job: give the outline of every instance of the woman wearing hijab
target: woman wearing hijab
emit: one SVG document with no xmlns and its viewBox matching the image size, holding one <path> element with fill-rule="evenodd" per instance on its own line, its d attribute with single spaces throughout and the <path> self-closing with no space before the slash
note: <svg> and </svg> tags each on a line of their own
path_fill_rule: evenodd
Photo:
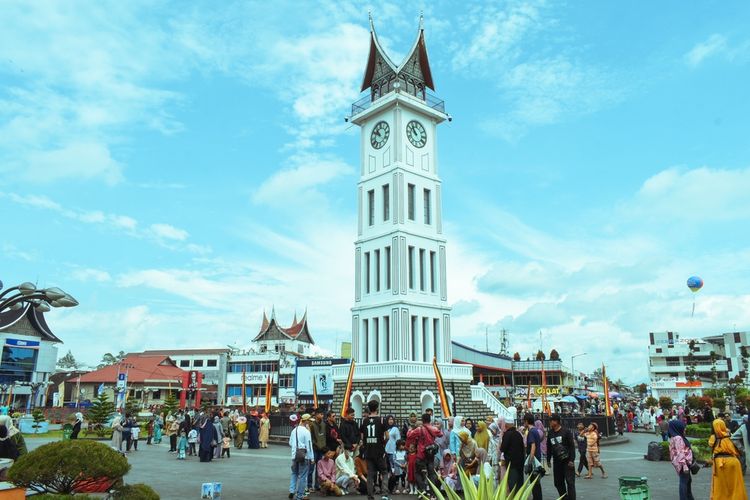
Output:
<svg viewBox="0 0 750 500">
<path fill-rule="evenodd" d="M 393 470 L 396 468 L 395 457 L 397 449 L 397 442 L 401 439 L 400 432 L 396 423 L 394 415 L 388 415 L 385 420 L 385 426 L 388 438 L 388 439 L 385 445 L 385 451 L 389 470 Z"/>
<path fill-rule="evenodd" d="M 213 419 L 213 425 L 216 431 L 218 437 L 216 441 L 217 441 L 217 445 L 213 449 L 213 458 L 220 459 L 221 455 L 222 446 L 220 444 L 224 436 L 224 430 L 220 420 L 220 418 L 217 414 Z"/>
<path fill-rule="evenodd" d="M 692 479 L 690 471 L 690 466 L 693 461 L 693 454 L 690 444 L 684 435 L 685 425 L 681 420 L 671 420 L 669 423 L 669 444 L 670 458 L 679 478 L 679 500 L 694 500 L 691 488 Z"/>
<path fill-rule="evenodd" d="M 456 463 L 449 449 L 446 449 L 443 453 L 439 471 L 441 476 L 445 482 L 451 489 L 456 490 L 458 483 L 458 473 Z"/>
<path fill-rule="evenodd" d="M 478 469 L 477 446 L 475 441 L 470 437 L 470 433 L 468 429 L 465 429 L 460 432 L 459 437 L 461 443 L 459 455 L 459 463 L 466 474 L 470 476 L 475 474 Z"/>
<path fill-rule="evenodd" d="M 247 418 L 244 416 L 238 416 L 236 422 L 235 429 L 236 427 L 235 438 L 235 447 L 238 449 L 242 449 L 244 444 L 245 437 L 247 429 Z"/>
<path fill-rule="evenodd" d="M 534 425 L 536 429 L 539 434 L 541 441 L 540 448 L 542 456 L 542 462 L 543 464 L 547 456 L 547 442 L 545 430 L 544 426 L 541 420 L 536 420 Z"/>
<path fill-rule="evenodd" d="M 732 435 L 732 440 L 742 444 L 744 452 L 740 457 L 743 473 L 745 472 L 747 463 L 747 455 L 750 454 L 750 423 L 748 420 L 748 415 L 743 415 L 743 424 L 739 426 L 737 430 Z"/>
<path fill-rule="evenodd" d="M 207 416 L 203 415 L 198 422 L 199 442 L 199 456 L 200 462 L 209 462 L 212 460 L 214 453 L 214 448 L 218 446 L 219 437 L 212 422 L 210 422 Z"/>
<path fill-rule="evenodd" d="M 11 417 L 7 415 L 2 415 L 0 418 L 0 427 L 5 427 L 7 430 L 7 437 L 12 440 L 18 451 L 18 456 L 21 456 L 27 453 L 27 447 L 23 435 L 15 426 Z"/>
<path fill-rule="evenodd" d="M 506 471 L 506 470 L 502 463 L 504 459 L 502 452 L 500 450 L 503 435 L 505 431 L 505 417 L 499 417 L 491 424 L 490 429 L 493 435 L 491 445 L 491 460 L 493 460 L 493 465 L 497 465 L 498 470 L 497 476 L 501 481 Z"/>
<path fill-rule="evenodd" d="M 712 421 L 713 433 L 709 440 L 709 446 L 712 450 L 713 458 L 711 494 L 711 500 L 747 500 L 747 495 L 744 484 L 738 450 L 732 442 L 724 420 L 719 418 Z"/>
<path fill-rule="evenodd" d="M 477 445 L 477 447 L 485 450 L 489 450 L 490 441 L 491 437 L 486 424 L 484 421 L 479 421 L 477 425 L 477 431 L 474 436 L 474 439 Z"/>
<path fill-rule="evenodd" d="M 83 416 L 81 412 L 77 412 L 75 415 L 75 420 L 70 438 L 71 439 L 78 439 L 78 435 L 80 432 L 83 421 Z"/>
<path fill-rule="evenodd" d="M 475 424 L 471 418 L 467 418 L 466 420 L 465 418 L 465 426 L 470 432 L 472 439 L 475 435 L 477 431 L 477 428 Z"/>
<path fill-rule="evenodd" d="M 464 418 L 460 416 L 456 416 L 453 421 L 453 427 L 451 431 L 449 445 L 450 450 L 454 457 L 454 460 L 458 460 L 461 443 L 459 436 L 462 431 L 466 431 L 466 428 L 464 426 Z"/>
<path fill-rule="evenodd" d="M 256 411 L 253 411 L 247 419 L 248 423 L 248 449 L 260 449 L 259 434 L 259 424 Z"/>
<path fill-rule="evenodd" d="M 154 431 L 153 444 L 160 444 L 162 439 L 162 429 L 164 424 L 164 420 L 162 415 L 158 415 L 154 421 Z"/>
<path fill-rule="evenodd" d="M 123 431 L 122 418 L 120 415 L 116 415 L 113 419 L 111 426 L 113 430 L 111 442 L 111 446 L 115 448 L 119 451 L 121 451 L 123 439 Z"/>
<path fill-rule="evenodd" d="M 0 458 L 13 460 L 14 461 L 18 459 L 19 455 L 19 451 L 14 441 L 8 434 L 8 428 L 0 425 Z M 2 480 L 6 480 L 7 468 L 0 471 L 0 477 Z"/>
<path fill-rule="evenodd" d="M 268 448 L 267 444 L 269 439 L 270 433 L 270 420 L 267 414 L 263 413 L 259 423 L 259 439 L 261 448 Z"/>
</svg>

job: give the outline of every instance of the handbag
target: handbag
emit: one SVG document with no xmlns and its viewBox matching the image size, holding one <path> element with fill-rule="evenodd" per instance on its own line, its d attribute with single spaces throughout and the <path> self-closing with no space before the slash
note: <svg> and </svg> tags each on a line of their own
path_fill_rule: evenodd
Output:
<svg viewBox="0 0 750 500">
<path fill-rule="evenodd" d="M 297 463 L 304 463 L 307 459 L 307 448 L 301 448 L 297 443 L 297 447 L 295 453 L 294 461 Z M 295 442 L 298 443 L 298 426 L 295 430 Z"/>
</svg>

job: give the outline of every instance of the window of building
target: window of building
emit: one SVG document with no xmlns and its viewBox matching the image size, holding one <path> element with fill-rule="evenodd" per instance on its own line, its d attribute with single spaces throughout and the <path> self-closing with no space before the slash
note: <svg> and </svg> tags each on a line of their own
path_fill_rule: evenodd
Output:
<svg viewBox="0 0 750 500">
<path fill-rule="evenodd" d="M 657 353 L 662 353 L 662 348 L 656 348 L 655 351 Z"/>
<path fill-rule="evenodd" d="M 182 367 L 189 367 L 190 365 L 190 361 L 188 360 L 180 360 L 179 362 L 179 366 Z"/>
<path fill-rule="evenodd" d="M 438 319 L 433 319 L 432 324 L 433 329 L 432 333 L 433 337 L 434 353 L 435 357 L 438 358 L 440 357 L 441 349 L 438 332 L 439 330 L 439 324 Z"/>
<path fill-rule="evenodd" d="M 217 367 L 217 360 L 213 359 L 209 359 L 208 361 L 207 359 L 207 366 L 210 367 Z"/>
<path fill-rule="evenodd" d="M 362 329 L 363 331 L 362 340 L 363 338 L 364 356 L 365 362 L 369 362 L 369 341 L 370 343 L 369 334 L 369 322 L 367 319 L 363 319 Z"/>
<path fill-rule="evenodd" d="M 373 341 L 375 346 L 374 351 L 374 361 L 377 362 L 381 361 L 380 358 L 380 340 L 379 335 L 380 337 L 379 326 L 379 318 L 373 318 Z"/>
<path fill-rule="evenodd" d="M 374 225 L 375 215 L 375 194 L 374 190 L 368 190 L 368 220 L 370 226 Z"/>
<path fill-rule="evenodd" d="M 418 337 L 418 316 L 411 316 L 411 330 L 412 356 L 412 360 L 417 361 L 419 353 L 417 347 L 418 341 L 417 343 Z"/>
<path fill-rule="evenodd" d="M 7 345 L 3 347 L 2 356 L 2 362 L 0 370 L 0 383 L 12 383 L 18 381 L 30 381 L 35 368 L 37 356 L 37 350 L 21 347 L 16 347 Z"/>
<path fill-rule="evenodd" d="M 156 400 L 161 399 L 161 390 L 156 390 L 151 394 L 151 398 Z"/>
<path fill-rule="evenodd" d="M 386 245 L 385 250 L 385 281 L 386 287 L 385 285 L 386 290 L 391 290 L 391 247 Z"/>
<path fill-rule="evenodd" d="M 741 343 L 741 337 L 740 332 L 734 332 L 733 334 L 735 344 L 736 343 Z"/>
<path fill-rule="evenodd" d="M 415 262 L 415 248 L 412 246 L 408 246 L 408 263 L 409 267 L 408 272 L 408 289 L 414 289 L 414 284 Z"/>
<path fill-rule="evenodd" d="M 390 343 L 390 316 L 383 316 L 383 333 L 385 336 L 385 357 L 384 361 L 389 361 L 391 356 L 390 351 L 391 348 Z"/>
<path fill-rule="evenodd" d="M 419 253 L 419 270 L 420 290 L 424 292 L 426 287 L 425 264 L 425 250 L 420 248 Z"/>
<path fill-rule="evenodd" d="M 428 225 L 431 224 L 431 193 L 429 189 L 424 189 L 423 195 L 424 197 L 424 223 Z"/>
<path fill-rule="evenodd" d="M 371 263 L 370 256 L 370 252 L 365 252 L 365 263 L 364 267 L 365 277 L 364 275 L 365 281 L 365 293 L 370 293 L 371 288 L 370 275 L 371 277 L 370 267 Z"/>
<path fill-rule="evenodd" d="M 407 202 L 408 212 L 408 220 L 415 220 L 415 184 L 408 184 L 408 198 Z"/>
<path fill-rule="evenodd" d="M 383 220 L 388 221 L 390 217 L 390 193 L 389 184 L 387 184 L 382 186 L 383 204 Z"/>
<path fill-rule="evenodd" d="M 203 367 L 204 363 L 205 362 L 201 359 L 199 360 L 194 360 L 193 362 L 193 366 L 196 367 Z"/>
<path fill-rule="evenodd" d="M 422 360 L 427 361 L 431 359 L 431 354 L 429 351 L 429 344 L 428 340 L 429 332 L 429 319 L 426 317 L 422 317 L 422 343 L 423 353 Z"/>
<path fill-rule="evenodd" d="M 374 251 L 374 262 L 375 284 L 375 292 L 379 292 L 381 288 L 380 252 L 379 248 Z"/>
<path fill-rule="evenodd" d="M 436 271 L 437 273 L 436 264 L 436 253 L 432 251 L 430 253 L 430 291 L 434 294 L 436 291 Z"/>
</svg>

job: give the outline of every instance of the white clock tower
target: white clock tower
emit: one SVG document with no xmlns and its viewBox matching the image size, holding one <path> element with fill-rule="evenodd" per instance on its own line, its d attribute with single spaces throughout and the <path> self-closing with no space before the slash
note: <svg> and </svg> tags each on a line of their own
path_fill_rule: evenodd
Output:
<svg viewBox="0 0 750 500">
<path fill-rule="evenodd" d="M 397 66 L 382 49 L 370 18 L 371 40 L 368 59 L 361 90 L 367 94 L 353 105 L 349 121 L 360 127 L 361 172 L 357 188 L 358 224 L 355 246 L 355 289 L 352 313 L 352 357 L 356 363 L 351 403 L 357 413 L 366 402 L 374 398 L 381 401 L 382 412 L 404 416 L 430 407 L 439 408 L 432 362 L 436 358 L 448 390 L 458 392 L 458 383 L 465 399 L 470 400 L 471 366 L 453 365 L 446 273 L 446 240 L 443 234 L 437 136 L 437 126 L 448 118 L 443 102 L 427 91 L 434 89 L 421 19 L 416 40 L 401 64 Z M 339 391 L 346 374 L 343 366 L 334 371 L 335 390 L 334 405 L 341 401 Z"/>
</svg>

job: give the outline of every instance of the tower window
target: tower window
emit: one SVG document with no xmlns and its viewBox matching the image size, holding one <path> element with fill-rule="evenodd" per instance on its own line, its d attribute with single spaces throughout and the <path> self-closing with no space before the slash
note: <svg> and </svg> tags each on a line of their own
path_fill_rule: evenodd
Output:
<svg viewBox="0 0 750 500">
<path fill-rule="evenodd" d="M 417 361 L 418 359 L 417 345 L 418 345 L 417 339 L 418 331 L 418 316 L 411 316 L 411 328 L 412 360 Z"/>
<path fill-rule="evenodd" d="M 365 263 L 364 267 L 365 277 L 365 292 L 370 294 L 371 288 L 371 279 L 370 264 L 371 266 L 370 252 L 365 252 Z"/>
<path fill-rule="evenodd" d="M 385 281 L 386 287 L 385 285 L 386 290 L 391 290 L 391 247 L 386 245 L 385 250 Z"/>
<path fill-rule="evenodd" d="M 383 316 L 383 333 L 385 336 L 385 357 L 384 361 L 389 361 L 391 356 L 390 351 L 391 350 L 390 343 L 390 316 Z"/>
<path fill-rule="evenodd" d="M 370 226 L 374 225 L 375 215 L 375 194 L 374 190 L 368 190 L 368 220 Z"/>
<path fill-rule="evenodd" d="M 390 218 L 390 193 L 389 184 L 387 184 L 382 186 L 383 202 L 383 220 L 387 222 Z"/>
<path fill-rule="evenodd" d="M 381 286 L 381 277 L 380 279 L 381 274 L 380 269 L 380 250 L 376 249 L 374 252 L 374 268 L 373 270 L 375 274 L 375 291 L 379 293 Z"/>
<path fill-rule="evenodd" d="M 425 275 L 425 250 L 420 248 L 419 253 L 419 269 L 420 275 L 419 273 L 420 289 L 421 291 L 425 291 L 426 276 Z"/>
<path fill-rule="evenodd" d="M 415 220 L 415 184 L 408 184 L 408 220 Z"/>
<path fill-rule="evenodd" d="M 414 289 L 414 284 L 415 262 L 415 248 L 412 246 L 408 246 L 408 262 L 409 266 L 408 271 L 408 285 L 409 289 Z"/>
<path fill-rule="evenodd" d="M 431 193 L 429 189 L 424 189 L 423 195 L 424 197 L 424 223 L 428 225 L 431 224 Z"/>
<path fill-rule="evenodd" d="M 362 357 L 366 363 L 369 361 L 369 345 L 370 341 L 369 336 L 369 322 L 367 319 L 363 319 L 362 328 L 363 326 L 363 335 L 360 337 L 363 341 L 363 350 Z"/>
<path fill-rule="evenodd" d="M 429 319 L 426 317 L 422 317 L 422 340 L 423 356 L 422 361 L 429 361 L 430 356 L 428 339 L 429 337 Z"/>
<path fill-rule="evenodd" d="M 380 352 L 380 345 L 379 318 L 373 318 L 373 339 L 375 348 L 374 349 L 374 361 L 377 362 L 381 360 L 379 356 Z"/>
<path fill-rule="evenodd" d="M 436 254 L 433 250 L 430 253 L 430 289 L 431 293 L 436 293 Z"/>
</svg>

